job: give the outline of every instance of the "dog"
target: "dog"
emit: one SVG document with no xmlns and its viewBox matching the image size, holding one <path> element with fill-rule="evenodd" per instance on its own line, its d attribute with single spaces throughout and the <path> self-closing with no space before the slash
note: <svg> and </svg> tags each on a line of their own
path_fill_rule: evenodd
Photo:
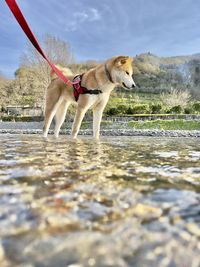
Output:
<svg viewBox="0 0 200 267">
<path fill-rule="evenodd" d="M 78 81 L 79 83 L 75 85 L 67 85 L 61 80 L 57 76 L 52 70 L 51 73 L 51 82 L 47 89 L 46 94 L 45 112 L 44 113 L 45 117 L 44 122 L 43 133 L 44 137 L 47 137 L 50 125 L 55 115 L 55 122 L 56 120 L 54 135 L 58 138 L 60 129 L 65 119 L 67 110 L 69 105 L 77 101 L 77 108 L 74 121 L 72 127 L 72 138 L 76 140 L 83 118 L 88 109 L 93 109 L 93 135 L 95 139 L 99 139 L 100 125 L 104 109 L 109 99 L 112 90 L 117 86 L 121 86 L 126 89 L 131 90 L 136 87 L 133 77 L 132 58 L 125 56 L 117 56 L 109 59 L 104 63 L 97 66 L 81 75 L 74 75 L 70 69 L 59 67 L 60 70 L 68 77 L 70 81 Z"/>
</svg>

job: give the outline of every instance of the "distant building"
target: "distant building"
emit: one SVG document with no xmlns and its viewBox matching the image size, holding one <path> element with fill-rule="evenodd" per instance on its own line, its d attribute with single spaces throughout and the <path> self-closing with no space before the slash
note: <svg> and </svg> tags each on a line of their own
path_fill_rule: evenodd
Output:
<svg viewBox="0 0 200 267">
<path fill-rule="evenodd" d="M 33 107 L 27 106 L 29 105 L 25 106 L 17 105 L 16 106 L 12 105 L 8 105 L 10 106 L 7 106 L 7 114 L 9 115 L 13 115 L 30 116 L 42 116 L 43 114 L 42 108 L 38 106 Z"/>
</svg>

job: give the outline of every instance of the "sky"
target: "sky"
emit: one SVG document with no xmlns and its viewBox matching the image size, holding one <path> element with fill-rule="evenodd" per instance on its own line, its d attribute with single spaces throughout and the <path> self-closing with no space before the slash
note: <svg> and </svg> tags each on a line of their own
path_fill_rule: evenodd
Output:
<svg viewBox="0 0 200 267">
<path fill-rule="evenodd" d="M 32 30 L 39 40 L 41 42 L 43 36 L 47 33 L 54 35 L 69 43 L 77 62 L 93 59 L 96 60 L 102 60 L 117 55 L 125 55 L 134 56 L 141 53 L 150 52 L 159 56 L 169 56 L 194 54 L 200 52 L 200 1 L 193 0 L 99 0 L 17 0 L 17 1 Z M 10 78 L 12 78 L 20 63 L 20 58 L 26 48 L 27 43 L 27 39 L 3 0 L 0 3 L 0 72 Z"/>
</svg>

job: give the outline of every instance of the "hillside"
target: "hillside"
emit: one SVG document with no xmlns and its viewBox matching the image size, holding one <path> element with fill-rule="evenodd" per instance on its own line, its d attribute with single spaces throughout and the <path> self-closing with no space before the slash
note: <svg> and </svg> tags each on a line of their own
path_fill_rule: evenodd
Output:
<svg viewBox="0 0 200 267">
<path fill-rule="evenodd" d="M 138 87 L 136 92 L 151 93 L 157 93 L 166 92 L 174 88 L 181 90 L 188 89 L 195 99 L 200 99 L 200 54 L 172 57 L 162 57 L 149 53 L 143 53 L 135 57 L 133 65 L 134 71 L 134 78 Z M 0 87 L 1 91 L 0 106 L 4 107 L 10 104 L 20 104 L 24 105 L 27 104 L 31 105 L 38 104 L 43 105 L 43 101 L 46 87 L 49 82 L 49 69 L 47 66 L 43 66 L 43 68 L 35 66 L 27 66 L 23 65 L 16 70 L 15 75 L 15 79 L 11 80 L 6 80 L 1 73 L 0 78 Z M 73 64 L 67 65 L 76 73 L 81 73 L 97 65 L 98 62 L 92 60 L 79 64 Z M 118 92 L 124 92 L 121 88 Z"/>
<path fill-rule="evenodd" d="M 189 89 L 194 96 L 199 96 L 200 80 L 200 54 L 190 55 L 186 56 L 168 57 L 160 57 L 156 55 L 149 53 L 143 53 L 135 57 L 134 64 L 134 72 L 136 81 L 140 86 L 140 91 L 147 92 L 160 92 L 168 90 L 172 88 L 185 89 Z"/>
<path fill-rule="evenodd" d="M 179 67 L 177 66 L 183 65 L 195 60 L 200 60 L 200 54 L 189 55 L 183 56 L 163 57 L 160 57 L 149 52 L 150 53 L 145 53 L 138 55 L 136 55 L 135 59 L 136 63 L 141 62 L 151 64 L 154 66 L 164 68 L 169 68 L 170 66 L 174 66 Z"/>
</svg>

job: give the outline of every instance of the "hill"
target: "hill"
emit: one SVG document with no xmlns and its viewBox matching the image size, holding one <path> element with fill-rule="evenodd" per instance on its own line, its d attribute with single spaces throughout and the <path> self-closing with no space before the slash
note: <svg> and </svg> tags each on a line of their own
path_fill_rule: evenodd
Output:
<svg viewBox="0 0 200 267">
<path fill-rule="evenodd" d="M 147 53 L 143 53 L 135 57 L 133 62 L 134 74 L 134 78 L 138 87 L 137 91 L 144 93 L 155 93 L 168 92 L 173 88 L 181 90 L 189 90 L 192 95 L 195 99 L 200 99 L 200 54 L 182 56 L 166 57 L 160 57 L 149 52 Z M 15 79 L 11 80 L 6 80 L 1 73 L 0 76 L 0 88 L 1 90 L 0 107 L 3 107 L 12 104 L 32 105 L 37 104 L 43 105 L 43 101 L 46 87 L 49 82 L 49 69 L 44 66 L 45 68 L 42 69 L 35 66 L 36 65 L 30 66 L 23 65 L 16 70 L 15 75 Z M 84 63 L 78 64 L 73 64 L 67 65 L 76 73 L 82 73 L 91 68 L 96 66 L 98 62 L 91 60 Z M 121 88 L 117 91 L 125 93 Z"/>
<path fill-rule="evenodd" d="M 144 92 L 159 92 L 168 90 L 172 88 L 185 89 L 190 90 L 192 94 L 197 95 L 199 94 L 200 82 L 200 54 L 182 56 L 166 57 L 160 57 L 150 53 L 144 53 L 136 56 L 134 62 L 134 72 L 136 81 L 140 86 L 140 90 Z"/>
</svg>

